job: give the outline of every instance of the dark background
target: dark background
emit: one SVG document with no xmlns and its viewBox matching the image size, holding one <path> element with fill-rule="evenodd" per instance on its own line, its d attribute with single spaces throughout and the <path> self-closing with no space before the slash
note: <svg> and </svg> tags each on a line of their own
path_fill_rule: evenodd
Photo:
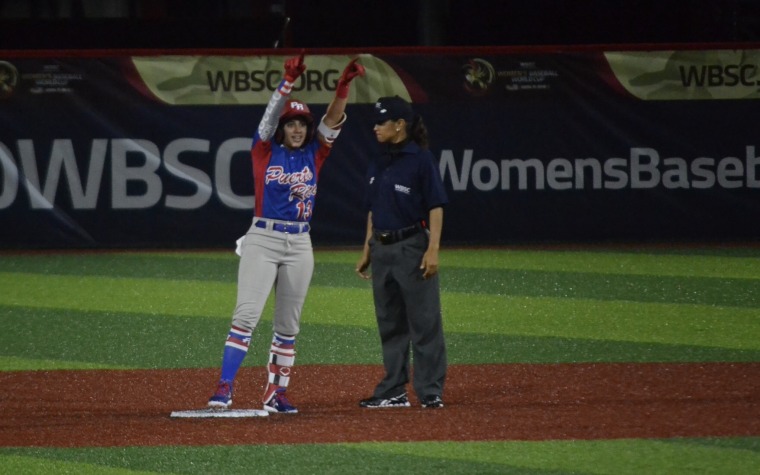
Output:
<svg viewBox="0 0 760 475">
<path fill-rule="evenodd" d="M 0 49 L 88 49 L 267 48 L 331 48 L 421 46 L 595 45 L 604 44 L 719 43 L 760 42 L 760 0 L 748 0 L 394 0 L 370 1 L 348 0 L 0 0 Z"/>
<path fill-rule="evenodd" d="M 114 63 L 135 53 L 108 54 L 118 49 L 160 54 L 170 51 L 229 50 L 254 54 L 277 47 L 327 51 L 343 47 L 376 54 L 413 73 L 425 92 L 445 99 L 418 104 L 438 149 L 476 149 L 479 158 L 610 156 L 635 144 L 645 144 L 665 153 L 688 157 L 738 155 L 757 139 L 758 109 L 753 101 L 628 101 L 602 83 L 593 52 L 614 44 L 637 48 L 708 49 L 721 47 L 741 50 L 760 48 L 760 0 L 697 1 L 544 0 L 502 1 L 468 0 L 298 0 L 0 0 L 0 59 L 22 49 L 17 60 L 32 63 L 40 58 L 61 57 L 58 66 L 106 68 L 92 75 L 116 81 L 125 79 Z M 738 190 L 631 190 L 631 194 L 589 190 L 511 194 L 508 201 L 499 189 L 459 196 L 447 208 L 447 222 L 464 224 L 446 227 L 446 242 L 497 244 L 528 242 L 705 241 L 757 240 L 760 230 L 757 188 Z M 75 143 L 85 143 L 93 137 L 139 136 L 160 144 L 175 136 L 196 136 L 220 140 L 250 134 L 250 117 L 258 117 L 262 108 L 164 108 L 107 89 L 86 88 L 86 95 L 16 95 L 3 105 L 7 118 L 0 133 L 0 141 L 32 136 L 43 144 L 56 137 L 72 137 Z M 71 211 L 59 203 L 54 211 L 30 210 L 23 199 L 3 215 L 12 225 L 0 227 L 0 245 L 43 247 L 226 247 L 247 229 L 247 211 L 220 210 L 220 205 L 204 208 L 204 217 L 159 207 L 146 212 L 101 210 Z M 504 101 L 463 97 L 461 68 L 475 47 L 483 47 L 505 71 L 513 60 L 505 47 L 540 46 L 537 56 L 548 70 L 559 70 L 569 89 L 553 88 L 550 95 L 513 96 L 508 120 L 502 120 Z M 331 174 L 326 168 L 320 186 L 319 218 L 314 220 L 314 242 L 354 244 L 362 240 L 364 214 L 355 205 L 361 198 L 358 184 L 368 156 L 363 145 L 375 141 L 369 128 L 346 128 L 342 147 L 325 167 L 343 164 L 359 177 Z M 371 104 L 353 104 L 351 113 L 357 124 L 370 123 Z M 446 59 L 445 65 L 420 62 L 430 55 Z M 453 110 L 448 103 L 465 98 L 470 106 Z M 473 219 L 473 210 L 485 213 L 489 219 Z M 42 107 L 23 105 L 22 100 L 37 101 Z M 87 49 L 100 60 L 87 62 Z M 568 45 L 567 52 L 550 45 Z M 135 92 L 131 86 L 114 88 Z M 115 131 L 94 132 L 112 126 Z"/>
</svg>

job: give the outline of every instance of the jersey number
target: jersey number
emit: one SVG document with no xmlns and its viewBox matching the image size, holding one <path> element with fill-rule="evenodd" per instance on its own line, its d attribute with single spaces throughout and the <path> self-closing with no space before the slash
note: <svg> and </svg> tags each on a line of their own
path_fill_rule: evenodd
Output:
<svg viewBox="0 0 760 475">
<path fill-rule="evenodd" d="M 310 220 L 312 213 L 312 201 L 308 200 L 309 201 L 301 201 L 296 204 L 298 211 L 298 220 Z"/>
</svg>

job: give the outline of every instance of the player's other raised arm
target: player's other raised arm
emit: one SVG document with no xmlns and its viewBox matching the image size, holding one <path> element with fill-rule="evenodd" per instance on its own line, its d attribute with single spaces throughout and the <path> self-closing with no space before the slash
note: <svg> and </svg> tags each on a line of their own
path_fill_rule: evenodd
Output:
<svg viewBox="0 0 760 475">
<path fill-rule="evenodd" d="M 318 131 L 327 143 L 332 143 L 338 135 L 340 128 L 346 119 L 345 110 L 348 99 L 351 81 L 358 76 L 365 76 L 365 69 L 362 65 L 358 63 L 358 56 L 350 61 L 344 70 L 337 83 L 336 92 L 335 96 L 328 106 L 327 111 L 320 124 Z"/>
</svg>

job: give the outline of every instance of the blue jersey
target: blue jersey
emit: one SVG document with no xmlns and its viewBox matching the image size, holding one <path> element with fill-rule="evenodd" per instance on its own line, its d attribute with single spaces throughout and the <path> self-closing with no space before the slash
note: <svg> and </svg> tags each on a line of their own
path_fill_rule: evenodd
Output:
<svg viewBox="0 0 760 475">
<path fill-rule="evenodd" d="M 366 197 L 366 209 L 372 212 L 373 228 L 381 230 L 396 230 L 412 226 L 427 220 L 430 209 L 445 205 L 448 200 L 433 154 L 428 150 L 420 148 L 415 142 L 409 142 L 396 151 L 388 147 L 380 159 L 372 162 L 368 170 L 368 179 L 369 187 Z"/>
<path fill-rule="evenodd" d="M 308 222 L 312 217 L 317 187 L 318 174 L 331 149 L 320 141 L 316 136 L 301 149 L 293 150 L 270 140 L 262 140 L 258 133 L 254 136 L 251 154 L 253 166 L 255 201 L 254 216 L 287 221 Z"/>
</svg>

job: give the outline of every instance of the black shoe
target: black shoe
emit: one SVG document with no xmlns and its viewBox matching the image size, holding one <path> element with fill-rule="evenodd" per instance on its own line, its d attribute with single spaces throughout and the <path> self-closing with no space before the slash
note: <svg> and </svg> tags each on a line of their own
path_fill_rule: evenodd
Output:
<svg viewBox="0 0 760 475">
<path fill-rule="evenodd" d="M 381 408 L 404 407 L 411 407 L 406 393 L 402 393 L 401 395 L 394 397 L 387 398 L 373 397 L 361 400 L 359 406 L 365 408 Z"/>
<path fill-rule="evenodd" d="M 422 400 L 422 408 L 440 408 L 444 407 L 444 403 L 440 396 L 436 395 L 427 395 Z"/>
</svg>

